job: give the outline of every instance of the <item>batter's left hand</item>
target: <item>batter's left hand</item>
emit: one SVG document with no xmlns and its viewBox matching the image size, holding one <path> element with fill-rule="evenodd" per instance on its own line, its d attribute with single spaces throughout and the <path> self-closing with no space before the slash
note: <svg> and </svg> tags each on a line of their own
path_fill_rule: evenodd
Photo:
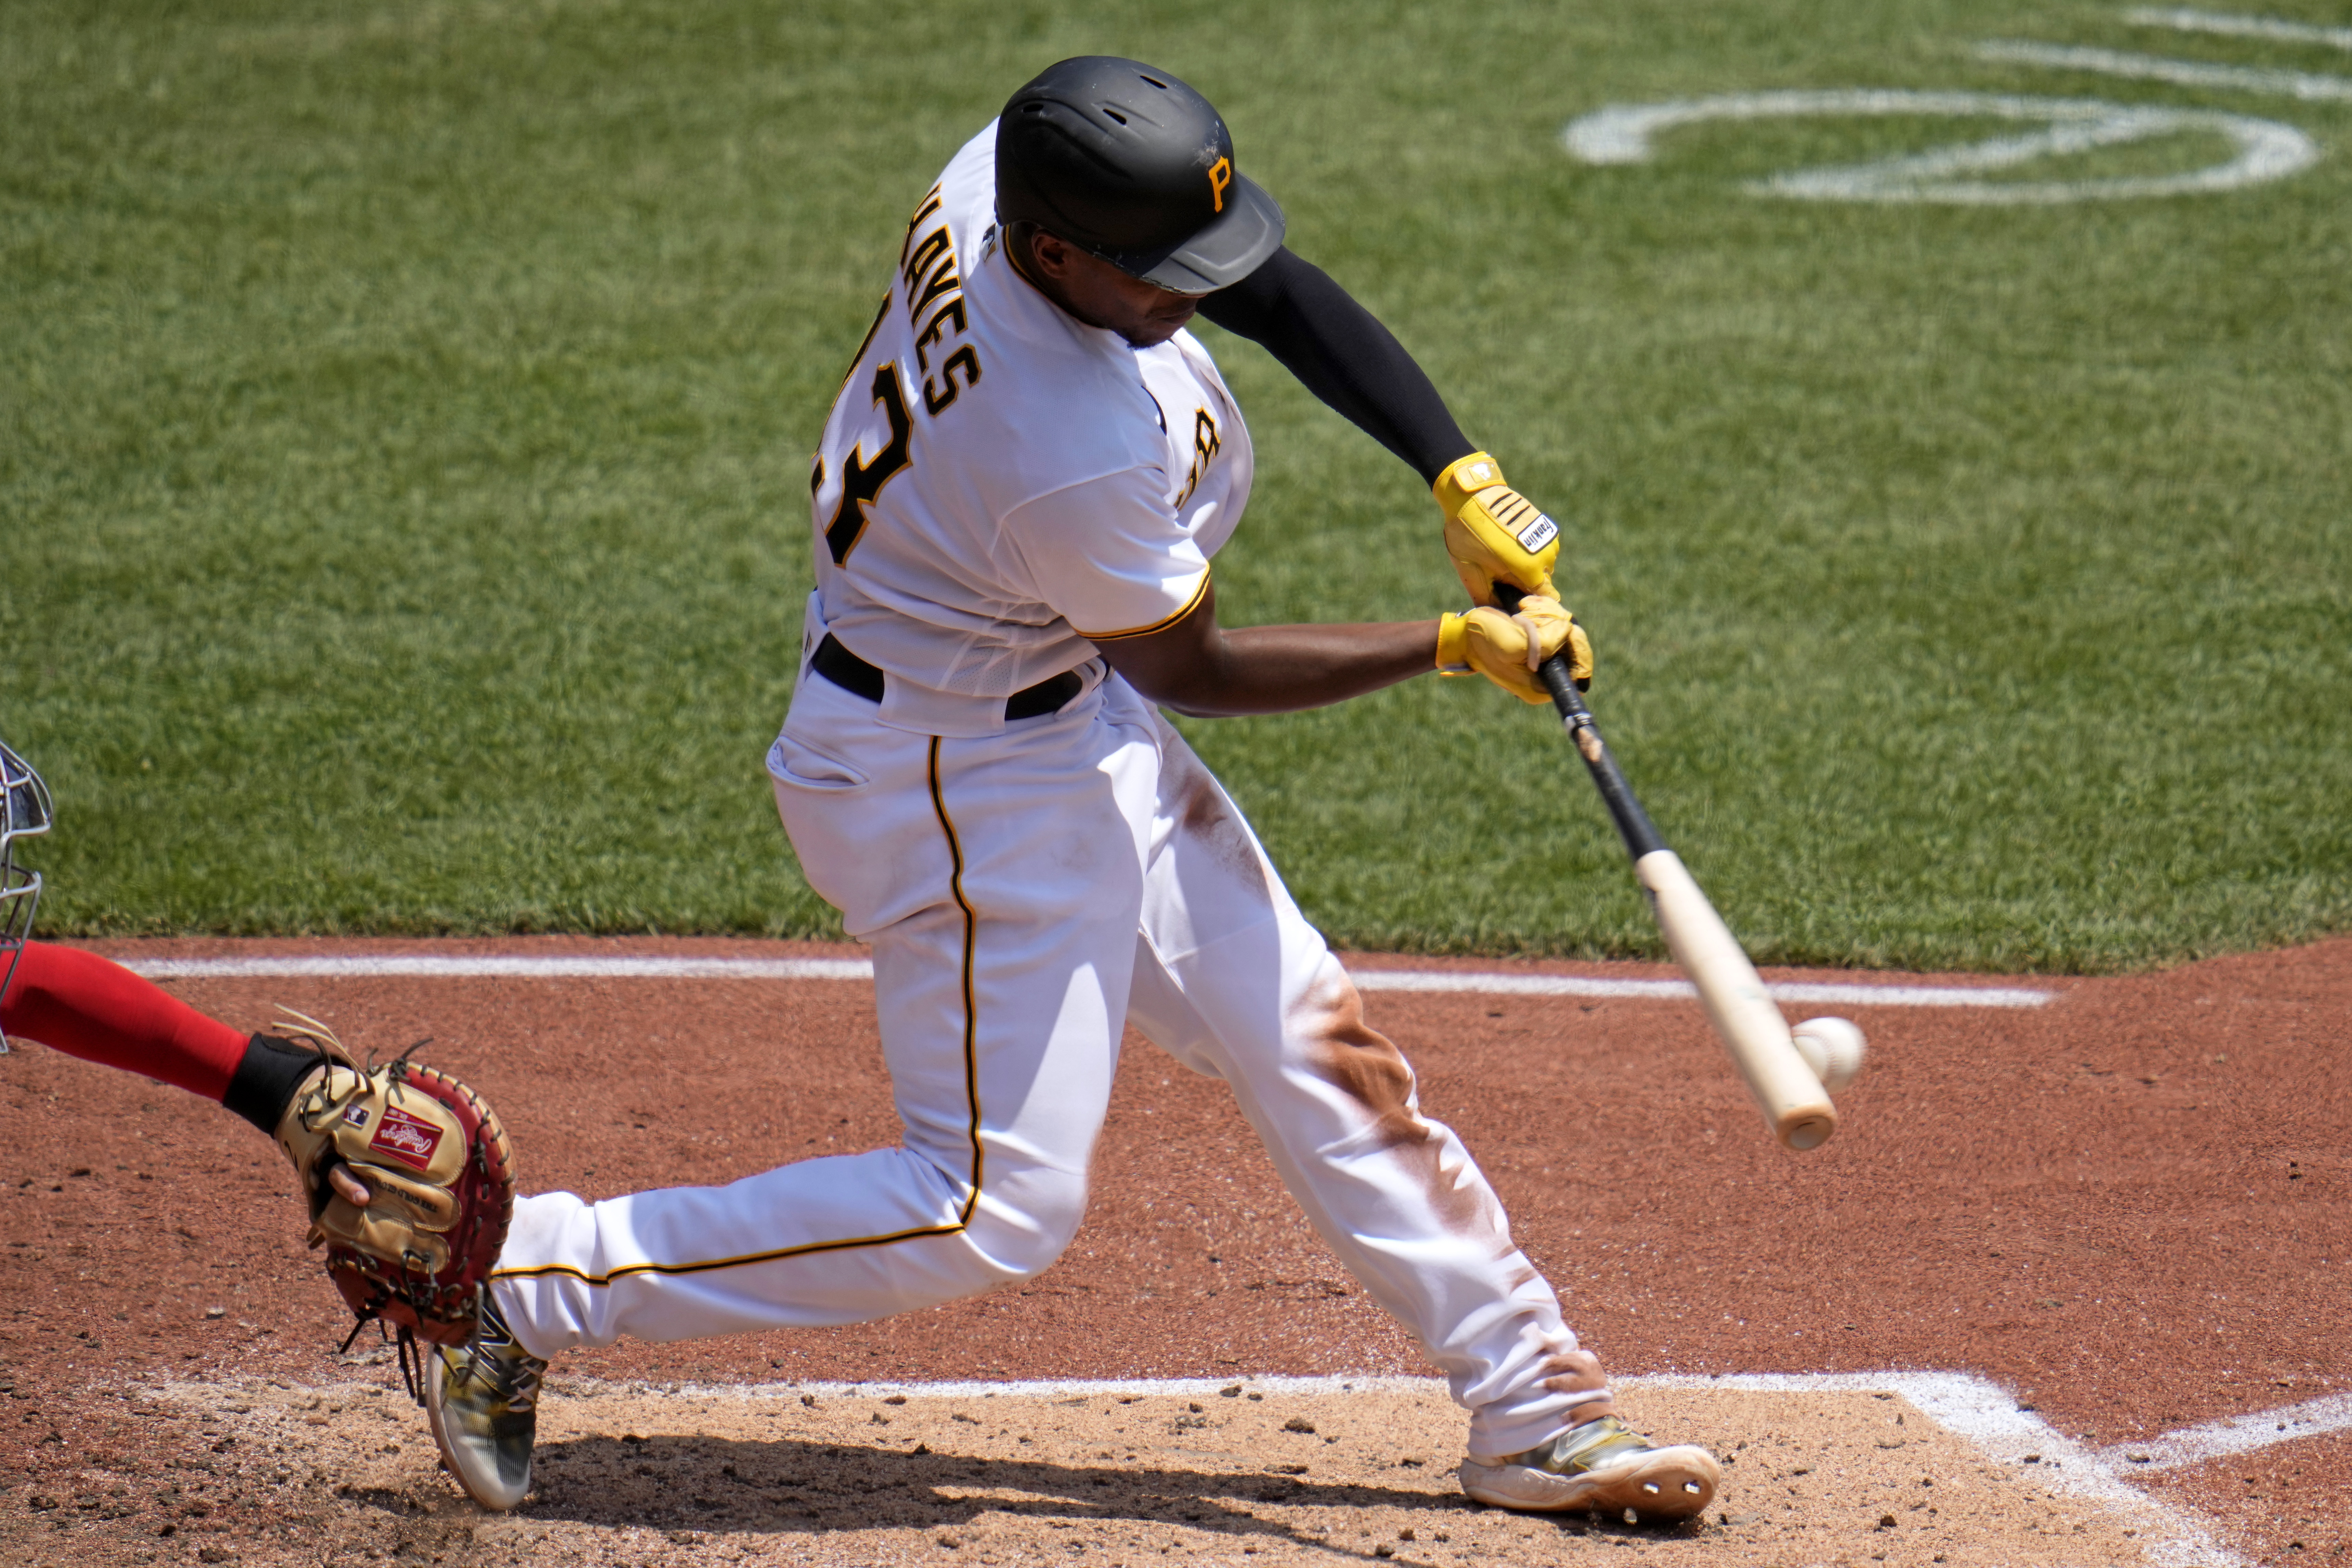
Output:
<svg viewBox="0 0 2352 1568">
<path fill-rule="evenodd" d="M 1498 464 L 1487 453 L 1476 452 L 1456 461 L 1441 473 L 1432 489 L 1446 518 L 1444 534 L 1445 547 L 1474 605 L 1490 606 L 1498 604 L 1493 588 L 1497 582 L 1514 585 L 1524 593 L 1558 599 L 1551 574 L 1559 548 L 1559 528 L 1551 520 L 1505 482 Z"/>
<path fill-rule="evenodd" d="M 1534 671 L 1552 655 L 1566 653 L 1571 676 L 1580 689 L 1588 688 L 1593 670 L 1591 647 L 1583 629 L 1554 596 L 1528 594 L 1510 615 L 1492 606 L 1476 607 L 1465 614 L 1448 614 L 1442 618 L 1436 649 L 1436 667 L 1445 674 L 1480 673 L 1529 704 L 1549 704 L 1551 695 Z"/>
</svg>

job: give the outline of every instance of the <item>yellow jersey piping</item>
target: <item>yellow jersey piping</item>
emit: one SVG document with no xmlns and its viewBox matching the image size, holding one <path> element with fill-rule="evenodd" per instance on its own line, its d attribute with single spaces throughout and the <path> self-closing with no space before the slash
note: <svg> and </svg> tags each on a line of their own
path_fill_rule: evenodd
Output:
<svg viewBox="0 0 2352 1568">
<path fill-rule="evenodd" d="M 963 1049 L 966 1072 L 972 1162 L 969 1195 L 958 1217 L 957 1228 L 968 1224 L 979 1195 L 984 1171 L 984 1152 L 981 1134 L 982 1116 L 977 1078 L 977 1012 L 974 979 L 977 917 L 961 887 L 964 862 L 958 836 L 944 799 L 940 770 L 940 737 L 930 738 L 928 764 L 929 781 L 935 809 L 948 843 L 951 859 L 950 891 L 965 922 L 961 979 L 964 1012 Z"/>
<path fill-rule="evenodd" d="M 490 1278 L 518 1279 L 566 1275 L 593 1287 L 604 1287 L 620 1279 L 637 1274 L 683 1275 L 775 1261 L 800 1256 L 960 1233 L 967 1228 L 978 1200 L 985 1166 L 977 1074 L 977 1015 L 974 973 L 977 917 L 961 887 L 964 864 L 959 838 L 944 800 L 940 773 L 940 737 L 931 737 L 928 763 L 929 784 L 935 809 L 947 841 L 951 861 L 950 892 L 963 918 L 964 938 L 960 980 L 964 1009 L 962 1049 L 965 1063 L 972 1165 L 969 1193 L 954 1221 L 877 1236 L 827 1240 L 729 1258 L 675 1263 L 650 1262 L 625 1265 L 597 1276 L 565 1263 L 493 1270 Z"/>
<path fill-rule="evenodd" d="M 1204 568 L 1200 583 L 1183 606 L 1158 621 L 1148 625 L 1118 631 L 1096 632 L 1077 631 L 1079 637 L 1096 643 L 1143 637 L 1163 630 L 1186 617 L 1197 607 L 1208 590 L 1210 576 L 1208 570 Z"/>
</svg>

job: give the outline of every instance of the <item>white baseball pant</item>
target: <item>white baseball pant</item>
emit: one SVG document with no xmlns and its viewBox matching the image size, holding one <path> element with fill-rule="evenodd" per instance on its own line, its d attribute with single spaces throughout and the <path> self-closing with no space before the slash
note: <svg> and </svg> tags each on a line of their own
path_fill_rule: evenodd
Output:
<svg viewBox="0 0 2352 1568">
<path fill-rule="evenodd" d="M 881 723 L 876 705 L 806 670 L 770 761 L 780 812 L 811 883 L 872 948 L 881 1042 L 906 1133 L 902 1146 L 803 1161 L 719 1187 L 655 1190 L 590 1204 L 563 1192 L 521 1199 L 493 1289 L 520 1342 L 541 1356 L 632 1336 L 657 1341 L 866 1321 L 950 1300 L 1044 1272 L 1071 1241 L 1085 1208 L 1088 1163 L 1110 1091 L 1124 1019 L 1194 1071 L 1225 1079 L 1295 1198 L 1341 1263 L 1419 1340 L 1473 1416 L 1470 1450 L 1483 1456 L 1518 1452 L 1558 1432 L 1569 1409 L 1605 1396 L 1597 1368 L 1562 1321 L 1555 1294 L 1512 1241 L 1500 1203 L 1454 1133 L 1419 1115 L 1413 1075 L 1397 1048 L 1364 1023 L 1356 989 L 1297 909 L 1234 803 L 1179 735 L 1116 675 L 1052 716 L 1001 724 L 997 734 L 944 738 Z"/>
</svg>

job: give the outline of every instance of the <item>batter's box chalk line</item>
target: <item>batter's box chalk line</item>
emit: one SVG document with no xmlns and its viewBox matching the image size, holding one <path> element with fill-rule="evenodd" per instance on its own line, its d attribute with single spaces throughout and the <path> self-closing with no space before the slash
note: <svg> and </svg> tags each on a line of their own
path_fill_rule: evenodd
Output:
<svg viewBox="0 0 2352 1568">
<path fill-rule="evenodd" d="M 2059 1432 L 2033 1413 L 2018 1407 L 2014 1394 L 1984 1378 L 1948 1373 L 1634 1376 L 1612 1381 L 1622 1388 L 1723 1389 L 1763 1393 L 1891 1392 L 2002 1466 L 2022 1468 L 2032 1455 L 2037 1481 L 2047 1489 L 2103 1505 L 2136 1521 L 2153 1563 L 2192 1568 L 2241 1568 L 2246 1559 L 2219 1544 L 2204 1523 L 2169 1503 L 2149 1496 L 2123 1479 L 2103 1450 L 2089 1448 Z"/>
<path fill-rule="evenodd" d="M 2269 1447 L 2278 1443 L 2352 1429 L 2352 1395 L 2337 1394 L 2181 1429 L 2147 1442 L 2116 1445 L 2099 1451 L 2104 1461 L 2117 1473 L 2167 1470 Z"/>
<path fill-rule="evenodd" d="M 399 954 L 140 960 L 127 966 L 149 979 L 312 978 L 488 978 L 834 981 L 871 980 L 872 964 L 860 959 L 454 956 Z M 1373 969 L 1349 972 L 1359 990 L 1538 996 L 1569 996 L 1676 1001 L 1696 999 L 1696 989 L 1685 981 L 1486 973 Z M 2053 1001 L 2055 993 L 2011 987 L 1942 987 L 1879 984 L 1782 983 L 1767 986 L 1778 1002 L 1869 1006 L 2032 1008 Z"/>
<path fill-rule="evenodd" d="M 2001 1468 L 2021 1473 L 2030 1463 L 2037 1485 L 2109 1510 L 2132 1523 L 2150 1562 L 2174 1568 L 2246 1568 L 2247 1560 L 2220 1543 L 2203 1521 L 2129 1484 L 2129 1473 L 2172 1468 L 2352 1426 L 2352 1396 L 2336 1396 L 2176 1432 L 2145 1444 L 2089 1448 L 2017 1405 L 2014 1394 L 1982 1377 L 1956 1373 L 1889 1372 L 1866 1373 L 1658 1374 L 1615 1378 L 1614 1386 L 1632 1394 L 1645 1389 L 1784 1394 L 1892 1393 Z M 1223 1378 L 908 1382 L 620 1384 L 633 1394 L 685 1401 L 743 1402 L 799 1397 L 968 1400 L 987 1396 L 1210 1398 L 1238 1383 L 1268 1397 L 1393 1394 L 1450 1397 L 1440 1379 L 1375 1374 L 1307 1377 L 1238 1374 Z"/>
</svg>

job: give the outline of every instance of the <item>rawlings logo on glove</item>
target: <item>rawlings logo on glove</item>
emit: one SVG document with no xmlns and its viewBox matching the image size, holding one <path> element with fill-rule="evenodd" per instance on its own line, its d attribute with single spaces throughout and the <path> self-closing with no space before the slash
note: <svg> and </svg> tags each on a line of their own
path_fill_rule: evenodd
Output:
<svg viewBox="0 0 2352 1568">
<path fill-rule="evenodd" d="M 320 1066 L 303 1083 L 279 1121 L 277 1136 L 298 1173 L 311 1215 L 310 1247 L 325 1246 L 329 1275 L 361 1322 L 387 1321 L 397 1328 L 404 1362 L 412 1337 L 457 1347 L 468 1342 L 476 1325 L 479 1291 L 499 1255 L 511 1218 L 516 1186 L 510 1145 L 496 1116 L 471 1089 L 436 1068 L 411 1064 L 405 1053 L 384 1066 L 360 1068 L 323 1024 L 292 1014 L 297 1023 L 286 1031 L 320 1049 Z"/>
<path fill-rule="evenodd" d="M 429 1169 L 436 1147 L 442 1136 L 442 1130 L 394 1106 L 386 1110 L 378 1131 L 369 1143 L 370 1150 L 390 1155 L 418 1170 Z"/>
</svg>

